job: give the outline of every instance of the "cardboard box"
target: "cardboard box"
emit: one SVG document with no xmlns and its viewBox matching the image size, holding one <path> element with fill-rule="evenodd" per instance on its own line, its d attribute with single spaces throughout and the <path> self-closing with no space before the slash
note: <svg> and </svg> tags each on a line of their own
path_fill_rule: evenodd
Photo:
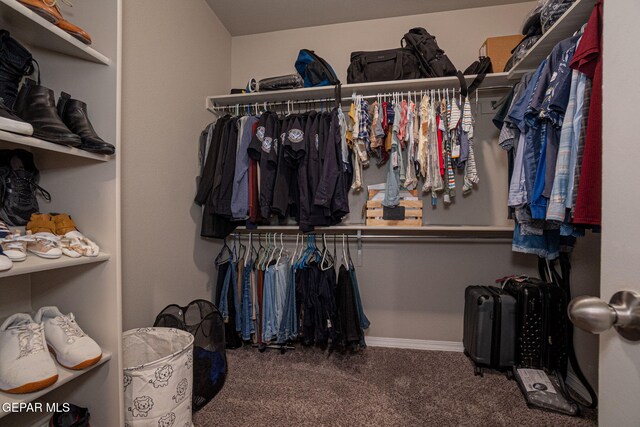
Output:
<svg viewBox="0 0 640 427">
<path fill-rule="evenodd" d="M 492 37 L 487 39 L 481 47 L 479 51 L 479 56 L 488 56 L 491 60 L 494 73 L 503 72 L 505 66 L 511 55 L 511 51 L 521 42 L 525 35 L 509 35 L 511 36 Z"/>
</svg>

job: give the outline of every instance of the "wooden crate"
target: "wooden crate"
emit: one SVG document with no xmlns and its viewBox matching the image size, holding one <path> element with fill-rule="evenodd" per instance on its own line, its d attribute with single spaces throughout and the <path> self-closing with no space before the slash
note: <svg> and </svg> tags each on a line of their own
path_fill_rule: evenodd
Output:
<svg viewBox="0 0 640 427">
<path fill-rule="evenodd" d="M 383 220 L 383 208 L 381 200 L 370 200 L 381 191 L 379 190 L 371 190 L 369 193 L 369 199 L 366 205 L 366 226 L 422 226 L 422 217 L 423 215 L 422 200 L 401 200 L 399 204 L 405 208 L 405 220 Z M 412 196 L 417 197 L 417 191 L 413 190 L 411 192 Z"/>
</svg>

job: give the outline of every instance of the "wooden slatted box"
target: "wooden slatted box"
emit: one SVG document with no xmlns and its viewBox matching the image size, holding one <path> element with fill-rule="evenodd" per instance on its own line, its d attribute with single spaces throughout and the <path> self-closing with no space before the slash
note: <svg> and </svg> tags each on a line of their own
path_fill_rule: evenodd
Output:
<svg viewBox="0 0 640 427">
<path fill-rule="evenodd" d="M 405 208 L 405 220 L 383 220 L 383 212 L 382 199 L 374 197 L 384 190 L 369 190 L 368 195 L 368 199 L 366 206 L 366 226 L 422 226 L 423 209 L 422 200 L 406 200 L 401 198 L 399 205 Z M 408 191 L 412 197 L 417 197 L 417 190 Z M 402 191 L 406 193 L 407 190 Z"/>
</svg>

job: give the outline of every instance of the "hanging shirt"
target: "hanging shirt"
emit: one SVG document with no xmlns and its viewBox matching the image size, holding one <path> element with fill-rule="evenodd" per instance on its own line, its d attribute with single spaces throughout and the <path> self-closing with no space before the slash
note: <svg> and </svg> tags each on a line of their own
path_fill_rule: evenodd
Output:
<svg viewBox="0 0 640 427">
<path fill-rule="evenodd" d="M 470 102 L 468 98 L 465 101 L 463 118 L 462 119 L 462 132 L 467 135 L 468 141 L 468 152 L 467 159 L 465 163 L 465 171 L 464 178 L 463 193 L 469 193 L 472 189 L 479 181 L 475 157 L 474 140 L 474 121 L 471 110 Z"/>
<path fill-rule="evenodd" d="M 250 159 L 248 153 L 248 147 L 252 139 L 254 124 L 258 122 L 258 117 L 243 117 L 240 123 L 242 131 L 239 136 L 240 141 L 238 145 L 238 151 L 236 157 L 236 161 L 231 206 L 232 216 L 234 220 L 244 220 L 248 218 L 249 204 L 249 167 Z"/>
<path fill-rule="evenodd" d="M 602 160 L 602 26 L 603 0 L 598 0 L 587 24 L 583 37 L 571 63 L 571 67 L 582 72 L 592 79 L 592 87 L 583 159 L 574 215 L 574 224 L 601 225 Z"/>
</svg>

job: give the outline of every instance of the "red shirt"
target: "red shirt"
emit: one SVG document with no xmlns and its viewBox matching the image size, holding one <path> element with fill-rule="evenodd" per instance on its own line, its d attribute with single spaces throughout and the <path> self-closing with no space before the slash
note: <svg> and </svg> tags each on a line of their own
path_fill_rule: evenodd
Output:
<svg viewBox="0 0 640 427">
<path fill-rule="evenodd" d="M 598 0 L 591 15 L 570 66 L 586 75 L 593 80 L 585 140 L 584 153 L 579 182 L 573 222 L 576 224 L 601 225 L 602 185 L 602 54 L 603 50 L 602 37 L 603 0 Z"/>
</svg>

